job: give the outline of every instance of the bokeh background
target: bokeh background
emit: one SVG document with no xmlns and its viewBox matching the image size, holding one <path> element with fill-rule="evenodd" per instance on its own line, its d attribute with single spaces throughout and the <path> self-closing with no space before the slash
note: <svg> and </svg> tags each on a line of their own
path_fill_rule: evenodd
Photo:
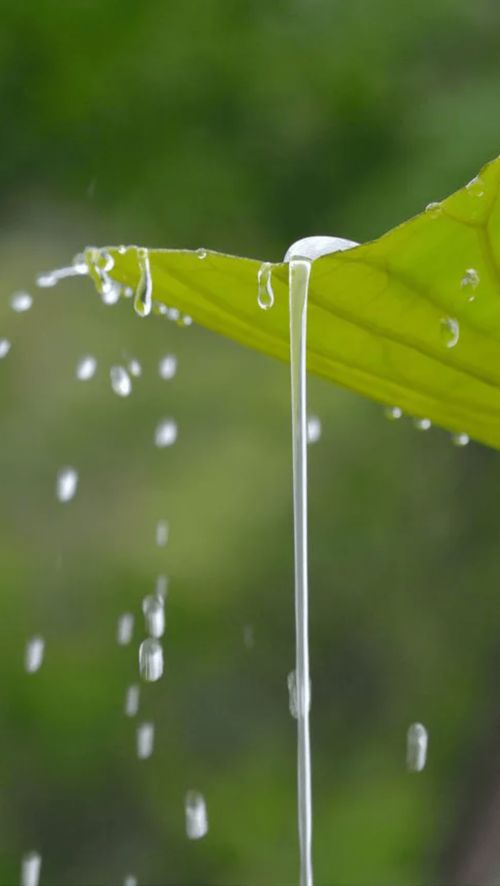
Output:
<svg viewBox="0 0 500 886">
<path fill-rule="evenodd" d="M 286 677 L 294 662 L 288 368 L 194 327 L 181 328 L 163 318 L 138 319 L 129 303 L 104 306 L 86 278 L 37 291 L 35 273 L 63 264 L 88 243 L 210 248 L 278 261 L 293 239 L 319 233 L 369 240 L 465 183 L 499 150 L 500 6 L 493 0 L 348 0 L 240 0 L 143 0 L 29 0 L 1 4 L 0 53 L 0 268 L 0 331 L 13 345 L 0 367 L 0 884 L 16 884 L 23 854 L 33 849 L 43 854 L 42 884 L 89 886 L 120 883 L 131 873 L 143 884 L 186 886 L 289 886 L 298 876 L 295 797 L 295 724 L 288 711 Z M 497 454 L 474 444 L 457 450 L 443 431 L 416 432 L 410 419 L 389 423 L 378 406 L 311 378 L 311 412 L 321 417 L 323 436 L 310 450 L 311 625 L 316 879 L 320 886 L 491 884 L 500 882 L 500 604 L 499 600 L 500 466 Z M 139 716 L 129 720 L 123 713 L 125 689 L 138 680 L 137 649 L 144 632 L 140 602 L 160 573 L 169 573 L 164 678 L 143 688 Z M 211 830 L 203 841 L 188 841 L 184 829 L 184 794 L 193 787 L 206 797 Z M 405 730 L 417 719 L 430 731 L 428 765 L 420 776 L 405 772 Z M 133 358 L 143 365 L 129 398 L 118 398 L 110 389 L 109 368 Z M 55 473 L 67 463 L 80 470 L 79 494 L 66 505 L 55 500 Z M 134 730 L 141 719 L 156 723 L 156 748 L 150 760 L 137 760 Z M 24 672 L 24 643 L 35 633 L 46 638 L 45 662 L 36 675 Z M 154 427 L 166 415 L 178 421 L 178 442 L 166 451 L 153 447 Z M 129 647 L 116 645 L 116 621 L 123 611 L 136 614 L 135 635 Z M 98 374 L 88 383 L 75 380 L 76 361 L 86 352 L 98 357 Z M 22 288 L 35 297 L 31 312 L 16 315 L 9 306 L 10 294 Z M 158 377 L 158 360 L 175 353 L 179 372 L 170 382 Z M 155 546 L 155 524 L 168 518 L 171 535 L 166 549 Z"/>
</svg>

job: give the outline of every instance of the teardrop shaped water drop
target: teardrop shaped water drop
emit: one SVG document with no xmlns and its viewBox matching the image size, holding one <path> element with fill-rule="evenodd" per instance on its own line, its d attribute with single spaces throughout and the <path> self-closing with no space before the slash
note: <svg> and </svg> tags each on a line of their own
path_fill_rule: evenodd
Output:
<svg viewBox="0 0 500 886">
<path fill-rule="evenodd" d="M 150 314 L 152 307 L 152 296 L 153 288 L 148 249 L 140 248 L 137 251 L 137 256 L 140 273 L 139 281 L 137 287 L 134 298 L 134 308 L 137 314 L 142 317 L 146 317 Z"/>
<path fill-rule="evenodd" d="M 426 728 L 420 723 L 413 723 L 409 728 L 407 734 L 407 755 L 406 759 L 408 772 L 419 772 L 423 770 L 426 764 L 428 740 L 428 734 Z"/>
<path fill-rule="evenodd" d="M 460 335 L 460 329 L 458 320 L 451 317 L 443 317 L 440 322 L 440 328 L 441 340 L 446 347 L 450 349 L 454 348 L 458 343 Z"/>
<path fill-rule="evenodd" d="M 139 651 L 139 666 L 141 677 L 148 682 L 155 682 L 160 679 L 163 673 L 164 662 L 163 661 L 163 650 L 161 645 L 156 639 L 148 638 L 142 642 Z"/>
<path fill-rule="evenodd" d="M 69 501 L 75 496 L 77 489 L 79 477 L 78 472 L 73 467 L 64 467 L 59 470 L 56 479 L 56 496 L 59 501 L 64 503 Z"/>
<path fill-rule="evenodd" d="M 274 306 L 274 292 L 272 286 L 272 263 L 265 262 L 260 267 L 258 273 L 258 292 L 257 299 L 259 307 L 263 310 L 268 310 Z"/>
</svg>

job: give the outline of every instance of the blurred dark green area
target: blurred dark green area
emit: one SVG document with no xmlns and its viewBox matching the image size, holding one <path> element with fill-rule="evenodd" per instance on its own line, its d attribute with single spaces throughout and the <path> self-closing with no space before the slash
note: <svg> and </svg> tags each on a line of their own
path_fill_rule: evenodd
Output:
<svg viewBox="0 0 500 886">
<path fill-rule="evenodd" d="M 162 318 L 137 319 L 128 303 L 105 307 L 86 279 L 36 291 L 35 273 L 65 263 L 87 243 L 140 243 L 151 246 L 206 247 L 274 260 L 298 237 L 319 233 L 368 240 L 462 185 L 499 150 L 500 8 L 496 2 L 371 0 L 262 2 L 126 0 L 2 3 L 0 37 L 0 188 L 0 335 L 12 341 L 11 353 L 0 363 L 0 561 L 1 689 L 0 884 L 18 883 L 21 855 L 34 848 L 42 853 L 42 884 L 89 886 L 120 883 L 132 872 L 140 883 L 182 886 L 286 886 L 297 882 L 294 723 L 288 712 L 286 676 L 294 660 L 288 369 L 196 328 L 182 329 Z M 497 883 L 500 869 L 500 760 L 498 539 L 500 529 L 499 456 L 476 445 L 457 450 L 440 430 L 417 433 L 408 419 L 389 424 L 375 405 L 311 379 L 311 412 L 320 416 L 324 434 L 310 450 L 311 622 L 316 879 L 319 886 L 425 886 Z M 162 571 L 169 574 L 164 679 L 143 689 L 137 721 L 123 715 L 125 687 L 138 679 L 137 647 L 144 634 L 140 602 Z M 428 767 L 418 776 L 405 773 L 405 733 L 413 720 L 425 722 L 430 734 Z M 211 831 L 199 844 L 185 838 L 183 800 L 190 787 L 206 796 Z M 133 358 L 144 368 L 129 399 L 111 392 L 108 368 Z M 76 500 L 64 505 L 54 499 L 55 474 L 66 463 L 79 468 L 80 484 Z M 151 760 L 137 760 L 134 731 L 140 720 L 154 720 L 157 744 Z M 24 645 L 34 633 L 46 639 L 46 661 L 38 674 L 23 670 Z M 178 420 L 179 442 L 163 452 L 153 447 L 154 426 L 167 415 Z M 115 641 L 117 618 L 127 610 L 136 615 L 135 639 L 123 649 Z M 12 291 L 27 288 L 35 295 L 31 312 L 17 315 L 8 306 Z M 96 379 L 77 382 L 75 364 L 84 353 L 96 354 Z M 170 382 L 158 378 L 157 362 L 166 352 L 178 355 L 178 375 Z M 168 518 L 172 532 L 166 550 L 155 547 L 155 523 Z"/>
</svg>

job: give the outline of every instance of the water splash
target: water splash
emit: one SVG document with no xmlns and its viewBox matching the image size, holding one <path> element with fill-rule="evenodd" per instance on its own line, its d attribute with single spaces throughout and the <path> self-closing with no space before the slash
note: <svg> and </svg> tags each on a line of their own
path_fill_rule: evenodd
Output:
<svg viewBox="0 0 500 886">
<path fill-rule="evenodd" d="M 118 617 L 116 636 L 116 642 L 120 645 L 128 645 L 131 641 L 133 635 L 135 618 L 132 613 L 124 613 Z"/>
<path fill-rule="evenodd" d="M 42 861 L 41 855 L 37 851 L 32 851 L 25 854 L 22 860 L 20 882 L 21 886 L 38 886 L 40 876 Z"/>
<path fill-rule="evenodd" d="M 25 650 L 24 662 L 26 673 L 35 673 L 41 668 L 44 656 L 45 644 L 43 637 L 39 636 L 34 636 L 28 640 Z"/>
<path fill-rule="evenodd" d="M 60 502 L 65 503 L 73 499 L 77 492 L 79 477 L 77 470 L 72 467 L 64 467 L 59 470 L 56 479 L 56 497 Z"/>
<path fill-rule="evenodd" d="M 13 310 L 18 313 L 23 313 L 27 311 L 32 307 L 33 299 L 31 295 L 23 290 L 12 294 L 10 301 L 10 305 Z"/>
<path fill-rule="evenodd" d="M 195 840 L 201 839 L 208 833 L 208 820 L 206 804 L 205 800 L 202 794 L 197 791 L 190 790 L 186 793 L 185 800 L 185 812 L 186 834 L 188 839 Z"/>
<path fill-rule="evenodd" d="M 426 764 L 428 740 L 428 734 L 426 728 L 420 723 L 413 723 L 409 728 L 407 734 L 407 753 L 406 760 L 408 772 L 419 772 L 423 770 Z"/>
<path fill-rule="evenodd" d="M 163 657 L 163 650 L 161 645 L 157 639 L 149 638 L 142 642 L 139 651 L 139 668 L 141 677 L 147 682 L 155 682 L 160 679 L 163 673 L 164 664 Z"/>
<path fill-rule="evenodd" d="M 155 439 L 155 445 L 159 448 L 165 448 L 175 444 L 177 437 L 177 423 L 171 418 L 165 418 L 156 426 L 154 441 Z"/>
<path fill-rule="evenodd" d="M 97 361 L 95 357 L 91 355 L 86 355 L 78 361 L 75 373 L 77 379 L 83 381 L 90 380 L 95 375 L 97 368 Z"/>
<path fill-rule="evenodd" d="M 149 256 L 149 251 L 144 248 L 137 248 L 137 257 L 140 274 L 139 280 L 134 298 L 134 308 L 137 314 L 141 317 L 146 317 L 151 313 L 152 305 L 152 296 L 153 288 Z"/>
<path fill-rule="evenodd" d="M 154 748 L 154 741 L 155 733 L 154 724 L 151 722 L 143 722 L 138 727 L 136 733 L 136 745 L 137 755 L 139 759 L 147 759 L 152 756 Z"/>
<path fill-rule="evenodd" d="M 129 375 L 126 369 L 121 366 L 112 366 L 110 370 L 110 381 L 113 392 L 121 397 L 128 397 L 132 391 L 132 383 Z"/>
<path fill-rule="evenodd" d="M 272 284 L 272 263 L 266 262 L 260 266 L 257 277 L 258 283 L 258 290 L 257 299 L 259 307 L 263 310 L 268 310 L 273 307 L 275 299 Z"/>
</svg>

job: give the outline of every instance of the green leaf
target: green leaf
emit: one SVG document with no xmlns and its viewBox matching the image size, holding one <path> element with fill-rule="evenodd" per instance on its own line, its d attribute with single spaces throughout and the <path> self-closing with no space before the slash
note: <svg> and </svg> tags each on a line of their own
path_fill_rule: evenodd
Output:
<svg viewBox="0 0 500 886">
<path fill-rule="evenodd" d="M 500 157 L 484 167 L 479 176 L 461 190 L 374 241 L 314 261 L 310 281 L 307 361 L 310 372 L 417 417 L 427 418 L 451 431 L 465 434 L 500 449 Z M 288 303 L 288 265 L 281 263 L 272 265 L 272 284 L 275 296 L 274 308 L 264 311 L 257 304 L 257 277 L 261 262 L 214 252 L 151 249 L 149 253 L 154 301 L 177 309 L 205 327 L 281 359 L 289 360 Z M 114 261 L 111 277 L 125 286 L 136 288 L 140 275 L 137 247 L 107 249 Z M 86 258 L 95 281 L 103 283 L 96 269 L 96 250 L 87 250 Z"/>
</svg>

